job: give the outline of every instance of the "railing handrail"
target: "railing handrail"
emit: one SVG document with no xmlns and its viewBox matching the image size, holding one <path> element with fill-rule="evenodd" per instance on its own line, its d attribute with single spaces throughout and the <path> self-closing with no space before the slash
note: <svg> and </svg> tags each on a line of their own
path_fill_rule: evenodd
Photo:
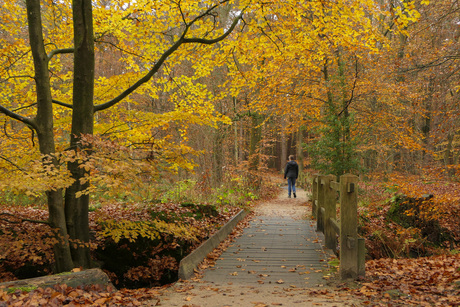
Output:
<svg viewBox="0 0 460 307">
<path fill-rule="evenodd" d="M 365 244 L 364 239 L 358 237 L 357 228 L 358 224 L 357 203 L 357 187 L 358 177 L 350 174 L 340 175 L 340 180 L 336 181 L 337 177 L 333 175 L 322 175 L 318 174 L 313 177 L 312 194 L 312 214 L 317 220 L 317 230 L 324 233 L 326 247 L 335 251 L 337 250 L 337 245 L 340 246 L 339 254 L 340 262 L 339 268 L 341 279 L 356 278 L 365 274 L 365 266 L 364 262 L 365 252 Z M 337 220 L 336 212 L 337 192 L 340 194 L 340 224 Z M 340 238 L 339 243 L 336 237 Z"/>
</svg>

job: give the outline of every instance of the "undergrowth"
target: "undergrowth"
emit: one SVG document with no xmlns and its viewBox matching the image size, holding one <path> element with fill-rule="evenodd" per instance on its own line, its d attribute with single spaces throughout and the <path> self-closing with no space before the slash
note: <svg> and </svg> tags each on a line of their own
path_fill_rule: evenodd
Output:
<svg viewBox="0 0 460 307">
<path fill-rule="evenodd" d="M 91 250 L 94 266 L 102 268 L 109 276 L 116 286 L 126 288 L 135 288 L 156 286 L 174 282 L 177 278 L 179 262 L 223 225 L 240 210 L 249 206 L 251 202 L 260 198 L 272 196 L 277 189 L 272 188 L 269 181 L 262 182 L 257 189 L 247 186 L 245 177 L 232 174 L 225 185 L 215 188 L 193 180 L 178 181 L 167 187 L 162 184 L 151 184 L 144 186 L 151 191 L 114 191 L 107 193 L 102 189 L 92 196 L 89 215 L 91 240 Z M 0 210 L 7 218 L 0 220 L 0 282 L 41 276 L 53 273 L 53 245 L 56 241 L 52 230 L 46 224 L 27 222 L 18 223 L 18 217 L 33 220 L 47 221 L 48 213 L 41 201 L 36 205 L 32 199 L 23 196 L 10 199 L 15 202 L 0 203 Z"/>
<path fill-rule="evenodd" d="M 457 227 L 460 223 L 460 198 L 457 196 L 460 186 L 456 183 L 439 180 L 429 181 L 419 177 L 404 178 L 396 175 L 388 181 L 381 181 L 376 178 L 368 182 L 360 182 L 359 228 L 359 234 L 366 239 L 366 244 L 368 259 L 375 259 L 387 257 L 398 258 L 428 256 L 446 253 L 458 249 L 460 242 L 460 231 Z"/>
</svg>

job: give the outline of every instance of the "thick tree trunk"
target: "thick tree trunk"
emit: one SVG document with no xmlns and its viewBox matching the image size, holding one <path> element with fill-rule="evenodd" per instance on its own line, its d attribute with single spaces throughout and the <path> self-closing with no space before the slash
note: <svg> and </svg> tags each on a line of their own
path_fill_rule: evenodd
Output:
<svg viewBox="0 0 460 307">
<path fill-rule="evenodd" d="M 34 64 L 37 96 L 37 114 L 36 118 L 38 139 L 41 154 L 53 156 L 55 149 L 53 126 L 53 114 L 48 67 L 48 58 L 45 51 L 43 39 L 40 6 L 40 0 L 26 0 L 28 19 L 29 35 Z M 62 193 L 61 189 L 53 191 L 48 191 L 47 194 L 50 227 L 56 230 L 56 235 L 58 239 L 58 243 L 54 245 L 55 264 L 57 272 L 68 271 L 74 267 L 71 256 L 68 239 L 68 235 L 66 227 Z M 51 163 L 56 165 L 57 162 L 53 158 L 52 162 L 48 160 L 43 163 Z"/>
<path fill-rule="evenodd" d="M 94 68 L 95 64 L 94 53 L 94 44 L 92 19 L 92 4 L 90 0 L 73 0 L 74 44 L 74 78 L 73 101 L 73 110 L 71 136 L 71 148 L 75 150 L 87 150 L 90 154 L 90 147 L 83 148 L 79 142 L 82 135 L 92 135 L 93 131 L 94 109 L 93 104 L 94 82 Z M 66 190 L 65 209 L 67 226 L 69 234 L 72 240 L 72 255 L 75 265 L 86 268 L 90 268 L 89 237 L 89 223 L 88 219 L 89 199 L 89 195 L 84 195 L 77 198 L 76 193 L 83 191 L 88 187 L 89 183 L 82 184 L 79 180 L 87 175 L 87 171 L 76 162 L 74 163 L 69 163 L 68 167 L 75 181 L 73 185 Z"/>
</svg>

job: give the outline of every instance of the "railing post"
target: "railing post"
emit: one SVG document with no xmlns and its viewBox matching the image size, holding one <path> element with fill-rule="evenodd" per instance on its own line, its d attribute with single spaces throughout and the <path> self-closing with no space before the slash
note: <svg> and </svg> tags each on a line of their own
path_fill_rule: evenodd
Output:
<svg viewBox="0 0 460 307">
<path fill-rule="evenodd" d="M 316 211 L 317 213 L 317 227 L 316 231 L 320 231 L 324 233 L 324 219 L 323 214 L 321 208 L 325 207 L 324 206 L 324 197 L 325 191 L 324 193 L 325 187 L 324 180 L 325 176 L 324 175 L 320 175 L 319 177 L 318 175 L 318 188 L 317 192 L 318 198 Z"/>
<path fill-rule="evenodd" d="M 365 276 L 365 253 L 366 255 L 365 248 L 365 239 L 363 238 L 358 238 L 358 277 L 360 277 L 364 278 Z"/>
<path fill-rule="evenodd" d="M 314 174 L 313 176 L 312 187 L 312 199 L 311 197 L 312 203 L 312 216 L 315 218 L 317 218 L 317 210 L 318 192 L 318 183 L 319 181 L 318 176 L 319 178 L 318 174 Z"/>
<path fill-rule="evenodd" d="M 335 229 L 333 227 L 329 219 L 336 219 L 336 198 L 337 192 L 331 188 L 331 181 L 336 181 L 336 176 L 332 175 L 324 176 L 324 206 L 325 210 L 324 219 L 324 227 L 325 243 L 326 247 L 330 249 L 335 251 L 337 247 L 337 242 Z"/>
<path fill-rule="evenodd" d="M 358 223 L 357 208 L 357 183 L 358 177 L 350 174 L 345 174 L 340 177 L 340 220 L 341 224 L 340 243 L 340 273 L 341 279 L 356 279 L 358 276 L 358 248 L 357 227 Z"/>
</svg>

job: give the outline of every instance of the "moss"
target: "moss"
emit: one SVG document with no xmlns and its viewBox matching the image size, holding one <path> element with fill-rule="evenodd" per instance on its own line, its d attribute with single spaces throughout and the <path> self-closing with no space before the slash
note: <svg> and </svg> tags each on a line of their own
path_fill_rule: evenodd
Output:
<svg viewBox="0 0 460 307">
<path fill-rule="evenodd" d="M 24 287 L 11 287 L 7 289 L 7 293 L 9 294 L 13 293 L 17 291 L 24 292 L 30 292 L 35 290 L 39 288 L 35 286 L 26 286 Z"/>
</svg>

